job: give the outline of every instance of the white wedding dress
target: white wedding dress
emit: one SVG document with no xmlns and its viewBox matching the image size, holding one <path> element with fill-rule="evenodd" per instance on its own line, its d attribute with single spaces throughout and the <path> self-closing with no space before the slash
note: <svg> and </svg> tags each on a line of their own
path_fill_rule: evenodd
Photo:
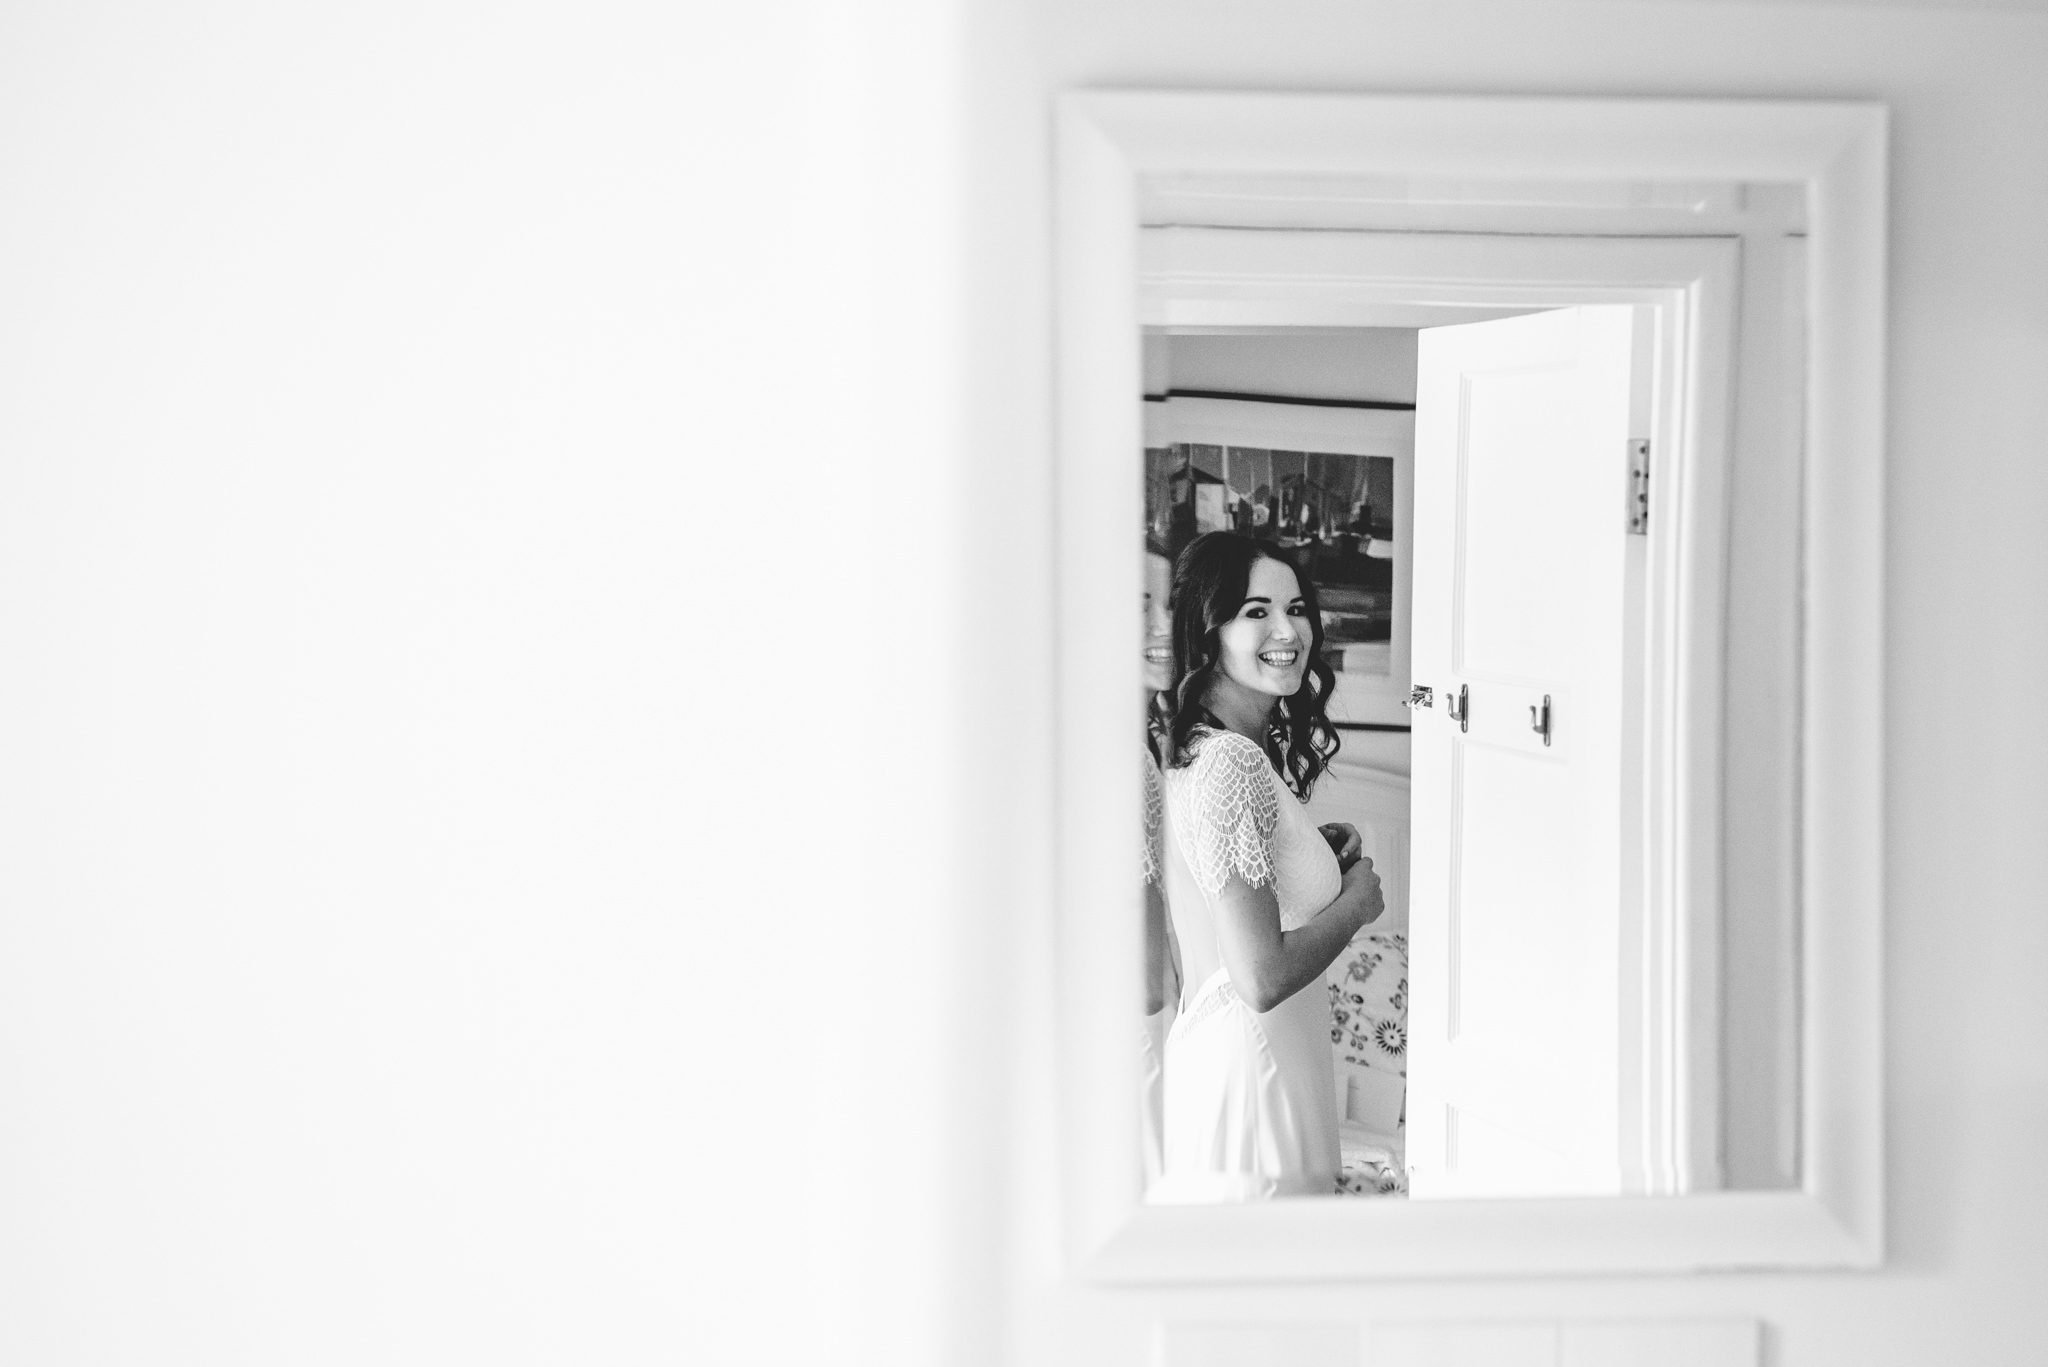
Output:
<svg viewBox="0 0 2048 1367">
<path fill-rule="evenodd" d="M 1343 885 L 1335 855 L 1258 745 L 1232 732 L 1199 731 L 1189 764 L 1163 773 L 1167 838 L 1162 852 L 1166 894 L 1183 968 L 1182 1001 L 1163 1052 L 1162 1173 L 1147 1190 L 1155 1202 L 1226 1202 L 1335 1192 L 1340 1164 L 1329 995 L 1322 976 L 1267 1012 L 1257 1013 L 1240 997 L 1221 962 L 1215 926 L 1220 895 L 1233 873 L 1250 886 L 1274 888 L 1283 932 L 1304 925 L 1336 897 Z"/>
<path fill-rule="evenodd" d="M 1162 1114 L 1163 1110 L 1164 1043 L 1175 1009 L 1169 1002 L 1158 1011 L 1144 1017 L 1140 1041 L 1140 1114 L 1143 1178 L 1148 1187 L 1160 1177 L 1163 1164 Z M 1146 885 L 1163 889 L 1162 872 L 1163 792 L 1160 771 L 1149 751 L 1144 760 L 1144 831 L 1143 874 Z"/>
</svg>

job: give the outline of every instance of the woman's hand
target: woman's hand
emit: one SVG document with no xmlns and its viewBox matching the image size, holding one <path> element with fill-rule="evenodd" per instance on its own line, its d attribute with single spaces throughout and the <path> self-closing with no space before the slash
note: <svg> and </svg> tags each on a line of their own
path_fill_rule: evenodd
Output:
<svg viewBox="0 0 2048 1367">
<path fill-rule="evenodd" d="M 1322 824 L 1318 829 L 1330 846 L 1339 863 L 1340 871 L 1349 870 L 1362 854 L 1362 841 L 1355 827 L 1348 823 L 1335 822 Z"/>
<path fill-rule="evenodd" d="M 1270 1010 L 1319 979 L 1360 929 L 1386 911 L 1386 900 L 1380 896 L 1380 877 L 1369 859 L 1362 859 L 1346 870 L 1336 896 L 1304 926 L 1280 929 L 1280 905 L 1269 882 L 1252 888 L 1233 872 L 1217 899 L 1217 948 L 1231 974 L 1231 985 L 1253 1010 Z"/>
<path fill-rule="evenodd" d="M 1361 913 L 1360 924 L 1369 924 L 1378 919 L 1386 909 L 1379 875 L 1374 871 L 1372 859 L 1360 857 L 1356 863 L 1344 871 L 1341 897 L 1352 901 Z"/>
<path fill-rule="evenodd" d="M 1305 924 L 1283 932 L 1275 889 L 1270 883 L 1251 888 L 1233 871 L 1218 896 L 1216 926 L 1218 950 L 1233 985 L 1254 1012 L 1267 1012 L 1319 978 L 1365 924 L 1379 917 L 1386 907 L 1371 859 L 1361 858 L 1343 874 L 1340 892 Z"/>
</svg>

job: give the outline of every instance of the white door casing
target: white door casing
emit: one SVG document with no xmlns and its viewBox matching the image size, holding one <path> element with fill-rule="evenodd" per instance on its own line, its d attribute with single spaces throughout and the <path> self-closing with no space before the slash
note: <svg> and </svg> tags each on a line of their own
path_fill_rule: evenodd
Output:
<svg viewBox="0 0 2048 1367">
<path fill-rule="evenodd" d="M 1625 869 L 1624 774 L 1630 762 L 1625 653 L 1630 574 L 1642 574 L 1625 525 L 1637 310 L 1606 304 L 1422 331 L 1420 346 L 1416 470 L 1414 680 L 1434 691 L 1433 706 L 1415 708 L 1408 1160 L 1414 1197 L 1620 1194 L 1648 1189 L 1632 1138 L 1646 1098 L 1626 1058 L 1632 1032 L 1626 927 L 1641 911 Z M 1451 719 L 1451 700 L 1463 694 L 1466 724 Z M 1549 741 L 1537 730 L 1548 699 Z"/>
</svg>

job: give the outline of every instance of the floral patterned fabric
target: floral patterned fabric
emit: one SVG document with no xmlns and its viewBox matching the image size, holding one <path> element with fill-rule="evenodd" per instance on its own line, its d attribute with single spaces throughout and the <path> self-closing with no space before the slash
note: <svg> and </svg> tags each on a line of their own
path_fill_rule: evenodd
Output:
<svg viewBox="0 0 2048 1367">
<path fill-rule="evenodd" d="M 1332 1039 L 1339 1065 L 1389 1072 L 1405 1078 L 1407 979 L 1407 947 L 1405 935 L 1374 933 L 1359 937 L 1333 964 L 1328 977 L 1333 1019 Z"/>
<path fill-rule="evenodd" d="M 1405 934 L 1369 933 L 1358 937 L 1332 965 L 1327 976 L 1331 1002 L 1333 1051 L 1339 1077 L 1360 1072 L 1376 1083 L 1374 1093 L 1385 1093 L 1390 1078 L 1405 1088 L 1408 973 L 1408 950 Z M 1339 1183 L 1340 1193 L 1356 1195 L 1405 1195 L 1408 1186 L 1400 1152 L 1347 1143 Z M 1405 1107 L 1395 1122 L 1394 1143 L 1405 1142 Z"/>
</svg>

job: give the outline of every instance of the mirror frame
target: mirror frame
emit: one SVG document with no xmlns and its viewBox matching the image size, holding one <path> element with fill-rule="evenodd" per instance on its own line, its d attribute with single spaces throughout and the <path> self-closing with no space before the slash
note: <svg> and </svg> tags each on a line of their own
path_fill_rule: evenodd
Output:
<svg viewBox="0 0 2048 1367">
<path fill-rule="evenodd" d="M 1884 106 L 1864 102 L 1572 99 L 1381 95 L 1078 91 L 1059 96 L 1056 113 L 1057 652 L 1055 761 L 1062 1182 L 1067 1256 L 1079 1276 L 1108 1283 L 1305 1282 L 1391 1278 L 1875 1266 L 1882 1258 L 1882 635 L 1884 294 L 1887 122 Z M 1441 1201 L 1297 1200 L 1214 1207 L 1151 1207 L 1141 1202 L 1135 1102 L 1139 917 L 1102 914 L 1133 902 L 1139 780 L 1131 697 L 1138 692 L 1137 620 L 1104 619 L 1100 585 L 1123 578 L 1135 604 L 1141 581 L 1139 480 L 1127 478 L 1142 443 L 1138 191 L 1143 177 L 1178 174 L 1791 182 L 1806 186 L 1809 215 L 1807 438 L 1800 530 L 1802 582 L 1784 588 L 1802 601 L 1799 779 L 1800 1041 L 1799 1187 L 1655 1197 Z M 1126 687 L 1098 662 L 1128 661 Z"/>
</svg>

